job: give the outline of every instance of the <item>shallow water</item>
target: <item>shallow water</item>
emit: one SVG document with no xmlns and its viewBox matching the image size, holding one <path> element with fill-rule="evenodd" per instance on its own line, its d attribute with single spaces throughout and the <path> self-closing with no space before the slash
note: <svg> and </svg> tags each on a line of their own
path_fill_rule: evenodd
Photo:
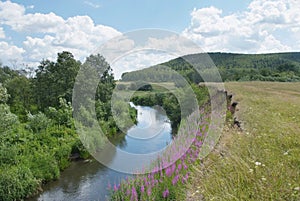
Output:
<svg viewBox="0 0 300 201">
<path fill-rule="evenodd" d="M 108 168 L 94 160 L 91 162 L 86 162 L 82 161 L 74 162 L 67 169 L 62 172 L 59 180 L 50 182 L 43 187 L 44 191 L 33 198 L 27 199 L 30 201 L 66 201 L 71 200 L 75 201 L 90 200 L 107 200 L 109 192 L 107 188 L 109 183 L 111 184 L 118 183 L 121 179 L 131 175 L 118 172 Z M 116 145 L 115 153 L 109 154 L 111 156 L 110 161 L 118 160 L 118 151 L 124 151 L 136 154 L 142 154 L 161 150 L 167 146 L 172 140 L 172 131 L 170 122 L 164 111 L 158 108 L 154 108 L 143 106 L 135 106 L 138 113 L 138 124 L 130 128 L 127 132 L 124 140 L 115 140 L 111 142 Z"/>
</svg>

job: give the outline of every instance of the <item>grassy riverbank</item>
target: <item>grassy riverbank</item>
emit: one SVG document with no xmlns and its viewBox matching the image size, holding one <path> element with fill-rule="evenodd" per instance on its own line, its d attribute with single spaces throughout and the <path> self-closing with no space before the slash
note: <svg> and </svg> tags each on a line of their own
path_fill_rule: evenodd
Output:
<svg viewBox="0 0 300 201">
<path fill-rule="evenodd" d="M 200 200 L 204 198 L 206 200 L 300 200 L 300 139 L 299 135 L 300 127 L 300 83 L 248 82 L 232 82 L 226 84 L 227 90 L 234 95 L 233 100 L 239 102 L 236 114 L 237 118 L 242 122 L 243 131 L 231 128 L 224 129 L 224 132 L 219 144 L 214 151 L 205 159 L 203 164 L 194 166 L 191 181 L 188 185 L 188 193 L 187 200 Z"/>
</svg>

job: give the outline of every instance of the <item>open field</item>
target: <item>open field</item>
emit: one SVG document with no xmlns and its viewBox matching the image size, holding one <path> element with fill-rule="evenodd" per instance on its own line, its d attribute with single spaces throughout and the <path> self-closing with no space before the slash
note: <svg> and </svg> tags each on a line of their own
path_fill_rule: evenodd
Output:
<svg viewBox="0 0 300 201">
<path fill-rule="evenodd" d="M 205 159 L 203 164 L 194 167 L 193 177 L 191 182 L 188 187 L 188 196 L 187 200 L 200 200 L 203 196 L 205 200 L 300 200 L 300 83 L 248 82 L 231 82 L 225 84 L 227 90 L 234 95 L 233 100 L 239 102 L 236 114 L 237 118 L 242 122 L 242 131 L 232 128 L 225 129 L 219 144 L 214 151 Z"/>
</svg>

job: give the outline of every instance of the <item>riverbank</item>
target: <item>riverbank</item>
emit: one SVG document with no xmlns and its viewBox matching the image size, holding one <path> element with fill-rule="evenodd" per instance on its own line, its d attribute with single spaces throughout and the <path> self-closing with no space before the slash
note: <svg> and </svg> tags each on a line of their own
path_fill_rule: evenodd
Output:
<svg viewBox="0 0 300 201">
<path fill-rule="evenodd" d="M 225 84 L 227 90 L 233 94 L 233 100 L 238 102 L 238 110 L 235 114 L 242 123 L 242 130 L 229 127 L 225 128 L 219 143 L 213 152 L 200 164 L 194 166 L 191 176 L 191 180 L 187 186 L 187 190 L 188 194 L 186 200 L 300 200 L 300 140 L 299 136 L 300 126 L 300 83 L 248 82 L 231 82 Z"/>
<path fill-rule="evenodd" d="M 106 164 L 102 164 L 92 158 L 91 160 L 81 160 L 71 163 L 70 167 L 66 168 L 61 174 L 58 180 L 50 182 L 43 186 L 43 192 L 27 200 L 30 201 L 36 201 L 43 200 L 47 201 L 54 200 L 107 200 L 110 192 L 108 189 L 109 184 L 119 183 L 121 179 L 125 179 L 127 177 L 131 177 L 131 175 L 122 172 L 115 168 L 126 168 L 129 164 L 125 162 L 122 167 L 114 166 L 122 160 L 122 152 L 126 152 L 136 154 L 140 154 L 159 151 L 172 141 L 172 132 L 169 120 L 165 113 L 154 108 L 143 106 L 134 106 L 138 110 L 137 115 L 138 123 L 127 130 L 126 134 L 124 134 L 110 138 L 110 142 L 115 145 L 115 149 L 104 152 L 102 160 L 106 160 Z M 151 125 L 149 124 L 149 120 L 151 120 Z M 148 140 L 141 140 L 144 138 Z"/>
</svg>

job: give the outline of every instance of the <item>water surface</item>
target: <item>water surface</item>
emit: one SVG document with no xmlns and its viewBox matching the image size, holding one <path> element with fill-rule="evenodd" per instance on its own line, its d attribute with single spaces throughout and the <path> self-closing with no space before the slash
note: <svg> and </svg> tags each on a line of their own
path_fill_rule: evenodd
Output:
<svg viewBox="0 0 300 201">
<path fill-rule="evenodd" d="M 38 195 L 27 200 L 34 201 L 68 201 L 70 200 L 75 201 L 90 200 L 88 201 L 97 200 L 107 200 L 109 193 L 107 188 L 109 183 L 111 184 L 118 183 L 121 179 L 131 175 L 118 172 L 110 169 L 95 161 L 89 162 L 79 161 L 77 162 L 73 162 L 67 169 L 62 172 L 59 180 L 50 182 L 43 187 L 44 191 Z M 143 106 L 133 106 L 137 109 L 138 124 L 132 127 L 128 130 L 124 139 L 123 140 L 117 139 L 111 142 L 117 146 L 115 153 L 110 154 L 112 163 L 116 160 L 118 160 L 118 152 L 122 150 L 130 153 L 141 154 L 159 151 L 165 148 L 172 140 L 172 131 L 170 122 L 164 111 L 158 108 L 154 108 Z"/>
</svg>

